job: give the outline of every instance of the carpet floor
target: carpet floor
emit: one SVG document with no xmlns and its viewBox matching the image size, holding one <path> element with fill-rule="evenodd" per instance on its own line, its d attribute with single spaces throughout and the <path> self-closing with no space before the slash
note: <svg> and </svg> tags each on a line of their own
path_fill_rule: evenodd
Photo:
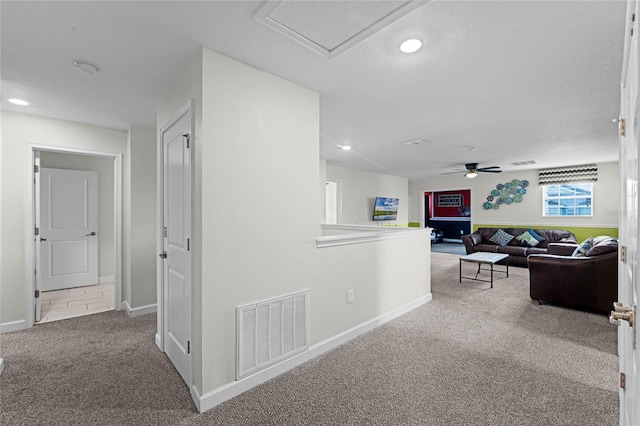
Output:
<svg viewBox="0 0 640 426">
<path fill-rule="evenodd" d="M 431 251 L 435 253 L 446 253 L 460 255 L 466 255 L 466 251 L 465 247 L 463 243 L 451 242 L 445 242 L 441 243 L 432 243 L 431 247 Z"/>
<path fill-rule="evenodd" d="M 509 278 L 498 276 L 492 290 L 487 283 L 466 280 L 459 284 L 457 255 L 432 253 L 432 287 L 433 301 L 222 404 L 203 414 L 197 413 L 188 389 L 166 357 L 154 346 L 155 314 L 129 318 L 123 312 L 109 312 L 45 324 L 1 336 L 5 370 L 0 379 L 0 424 L 9 425 L 357 425 L 618 425 L 617 356 L 617 329 L 603 316 L 550 305 L 539 305 L 528 298 L 528 269 L 510 268 Z"/>
</svg>

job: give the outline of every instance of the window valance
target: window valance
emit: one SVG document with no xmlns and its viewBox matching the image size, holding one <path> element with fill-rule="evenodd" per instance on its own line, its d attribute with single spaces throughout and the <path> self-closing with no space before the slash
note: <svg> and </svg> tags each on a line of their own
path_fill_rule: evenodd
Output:
<svg viewBox="0 0 640 426">
<path fill-rule="evenodd" d="M 539 185 L 548 185 L 561 184 L 573 182 L 593 182 L 597 181 L 598 170 L 596 164 L 591 164 L 587 165 L 565 167 L 544 169 L 539 170 Z"/>
</svg>

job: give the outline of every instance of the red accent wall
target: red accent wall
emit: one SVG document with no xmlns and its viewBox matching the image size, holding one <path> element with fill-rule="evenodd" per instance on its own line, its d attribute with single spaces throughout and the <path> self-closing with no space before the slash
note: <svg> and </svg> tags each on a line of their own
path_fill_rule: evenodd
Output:
<svg viewBox="0 0 640 426">
<path fill-rule="evenodd" d="M 470 190 L 457 190 L 453 191 L 441 191 L 433 193 L 433 198 L 432 202 L 433 206 L 433 217 L 461 217 L 459 210 L 461 208 L 458 206 L 454 206 L 448 207 L 442 206 L 438 206 L 438 195 L 460 195 L 462 200 L 461 199 L 461 204 L 468 207 L 470 210 L 471 201 Z"/>
</svg>

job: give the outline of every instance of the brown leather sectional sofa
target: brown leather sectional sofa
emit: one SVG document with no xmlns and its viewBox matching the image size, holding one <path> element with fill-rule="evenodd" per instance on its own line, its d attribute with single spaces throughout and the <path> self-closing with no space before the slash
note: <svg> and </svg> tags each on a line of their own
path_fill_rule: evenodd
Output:
<svg viewBox="0 0 640 426">
<path fill-rule="evenodd" d="M 565 253 L 569 256 L 573 251 L 577 243 L 575 235 L 569 231 L 559 230 L 532 229 L 534 232 L 545 239 L 534 247 L 530 247 L 513 238 L 507 245 L 503 246 L 491 241 L 490 238 L 500 229 L 515 237 L 519 236 L 531 228 L 478 228 L 474 233 L 465 235 L 461 237 L 466 249 L 467 254 L 478 252 L 504 253 L 509 255 L 508 261 L 510 266 L 516 266 L 527 267 L 527 256 L 534 254 L 547 254 L 550 245 L 557 245 L 554 249 L 556 253 Z"/>
<path fill-rule="evenodd" d="M 528 257 L 528 261 L 530 276 L 530 297 L 535 300 L 560 304 L 583 309 L 604 312 L 610 312 L 613 304 L 618 298 L 617 290 L 618 282 L 618 239 L 610 237 L 602 236 L 594 238 L 594 243 L 584 257 L 575 257 L 552 254 L 535 254 Z"/>
</svg>

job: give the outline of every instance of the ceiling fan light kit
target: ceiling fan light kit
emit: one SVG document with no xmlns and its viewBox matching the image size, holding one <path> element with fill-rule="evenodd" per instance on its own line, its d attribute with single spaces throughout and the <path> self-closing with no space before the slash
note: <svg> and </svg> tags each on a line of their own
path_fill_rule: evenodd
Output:
<svg viewBox="0 0 640 426">
<path fill-rule="evenodd" d="M 443 173 L 440 175 L 458 174 L 463 173 L 465 177 L 471 179 L 476 177 L 480 173 L 501 173 L 500 167 L 498 166 L 478 167 L 480 163 L 468 163 L 464 165 L 466 169 L 465 171 L 459 171 Z"/>
</svg>

